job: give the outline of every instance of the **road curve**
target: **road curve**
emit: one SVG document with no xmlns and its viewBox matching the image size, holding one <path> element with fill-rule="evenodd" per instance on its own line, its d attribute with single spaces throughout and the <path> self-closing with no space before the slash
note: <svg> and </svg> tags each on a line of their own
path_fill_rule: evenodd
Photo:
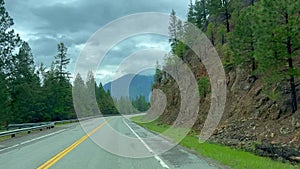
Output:
<svg viewBox="0 0 300 169">
<path fill-rule="evenodd" d="M 158 146 L 143 140 L 143 138 L 153 136 L 153 134 L 122 117 L 110 117 L 106 118 L 100 118 L 88 120 L 81 123 L 88 132 L 85 132 L 79 124 L 72 127 L 50 134 L 14 145 L 10 147 L 0 150 L 0 168 L 11 169 L 32 169 L 36 168 L 41 169 L 51 168 L 58 169 L 141 169 L 164 169 L 168 168 L 173 169 L 214 169 L 218 167 L 181 148 L 179 145 L 169 151 L 162 154 L 140 159 L 123 157 L 116 155 L 105 150 L 96 144 L 92 138 L 97 138 L 109 143 L 117 149 L 132 151 L 150 152 L 151 150 L 155 150 Z M 112 128 L 124 135 L 135 138 L 139 138 L 140 142 L 130 147 L 121 145 L 127 145 L 123 143 L 110 132 Z M 167 140 L 161 138 L 164 144 L 169 144 Z"/>
</svg>

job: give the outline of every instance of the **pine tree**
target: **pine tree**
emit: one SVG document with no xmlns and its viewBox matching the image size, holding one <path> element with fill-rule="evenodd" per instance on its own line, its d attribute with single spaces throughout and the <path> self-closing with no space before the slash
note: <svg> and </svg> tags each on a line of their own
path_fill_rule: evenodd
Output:
<svg viewBox="0 0 300 169">
<path fill-rule="evenodd" d="M 11 119 L 10 120 L 10 115 L 7 113 L 9 112 L 8 107 L 9 95 L 7 87 L 7 81 L 5 80 L 5 76 L 1 71 L 0 74 L 0 94 L 1 92 L 0 99 L 0 129 L 1 127 L 1 126 L 5 126 L 9 123 Z"/>
<path fill-rule="evenodd" d="M 300 72 L 299 67 L 294 66 L 295 57 L 299 56 L 300 50 L 300 32 L 299 34 L 300 26 L 299 17 L 300 1 L 296 0 L 262 0 L 260 4 L 259 15 L 259 27 L 256 32 L 256 37 L 258 38 L 258 42 L 256 46 L 255 54 L 258 60 L 260 69 L 265 75 L 265 77 L 269 83 L 273 84 L 277 84 L 279 82 L 286 82 L 290 87 L 289 91 L 291 96 L 291 106 L 293 114 L 298 109 L 297 102 L 297 94 L 296 89 L 295 78 L 300 78 Z"/>
<path fill-rule="evenodd" d="M 231 11 L 230 26 L 233 31 L 235 29 L 235 25 L 238 21 L 241 14 L 243 10 L 249 6 L 254 6 L 254 2 L 253 1 L 253 5 L 249 4 L 246 4 L 245 1 L 237 0 L 232 0 L 231 4 L 232 12 Z"/>
<path fill-rule="evenodd" d="M 189 8 L 188 11 L 187 20 L 189 23 L 196 24 L 196 19 L 195 8 L 193 3 L 192 0 L 190 0 Z"/>
<path fill-rule="evenodd" d="M 17 47 L 18 47 L 20 43 L 20 39 L 19 35 L 16 35 L 13 29 L 10 29 L 11 25 L 12 27 L 14 23 L 12 18 L 11 18 L 6 10 L 4 4 L 5 6 L 4 0 L 0 0 L 0 57 L 0 70 L 6 72 L 5 68 L 7 68 L 4 66 L 9 66 L 11 58 L 12 58 L 12 54 L 16 48 Z"/>
<path fill-rule="evenodd" d="M 35 67 L 33 57 L 30 46 L 29 45 L 27 42 L 23 42 L 19 50 L 19 52 L 18 54 L 14 56 L 14 60 L 13 61 L 15 66 L 14 67 L 15 75 L 16 77 L 19 76 L 27 81 L 33 80 L 37 80 L 36 77 L 35 71 Z"/>
<path fill-rule="evenodd" d="M 48 115 L 51 120 L 58 120 L 58 113 L 56 112 L 55 111 L 58 104 L 57 102 L 60 101 L 57 99 L 58 95 L 58 91 L 57 89 L 58 83 L 55 76 L 56 75 L 54 67 L 54 63 L 53 62 L 50 68 L 51 69 L 46 72 L 45 71 L 45 76 L 43 82 L 42 90 L 44 91 L 44 98 L 43 102 L 44 102 L 46 106 L 45 111 Z"/>
<path fill-rule="evenodd" d="M 81 73 L 78 73 L 73 83 L 73 100 L 74 108 L 76 112 L 78 117 L 80 118 L 88 116 L 87 98 L 87 89 L 85 85 L 85 83 L 80 74 Z"/>
<path fill-rule="evenodd" d="M 18 54 L 12 56 L 10 61 L 11 63 L 7 69 L 9 73 L 8 79 L 10 99 L 9 108 L 13 118 L 13 122 L 17 123 L 26 122 L 32 122 L 42 120 L 38 116 L 40 109 L 35 105 L 39 103 L 38 97 L 38 93 L 37 93 L 40 88 L 40 83 L 38 75 L 35 72 L 35 67 L 31 50 L 27 42 L 23 42 Z"/>
<path fill-rule="evenodd" d="M 216 24 L 214 22 L 210 22 L 208 25 L 207 29 L 206 34 L 208 38 L 211 42 L 214 47 L 216 44 L 216 34 L 215 36 L 216 32 Z"/>
<path fill-rule="evenodd" d="M 115 106 L 114 101 L 110 94 L 110 91 L 108 91 L 106 92 L 103 87 L 102 83 L 100 83 L 98 87 L 97 85 L 96 92 L 96 94 L 98 105 L 100 109 L 102 114 L 117 114 L 119 113 L 116 107 Z"/>
<path fill-rule="evenodd" d="M 231 31 L 231 28 L 230 21 L 233 10 L 232 5 L 232 0 L 209 0 L 208 3 L 208 8 L 210 17 L 212 17 L 215 21 L 216 23 L 218 20 L 222 20 L 222 22 L 226 27 L 226 31 L 229 32 Z"/>
<path fill-rule="evenodd" d="M 56 92 L 55 94 L 57 101 L 57 103 L 54 111 L 55 115 L 54 119 L 56 120 L 67 119 L 75 116 L 74 113 L 72 98 L 72 87 L 70 83 L 70 74 L 67 69 L 67 67 L 70 62 L 70 58 L 67 57 L 67 49 L 64 44 L 65 43 L 59 43 L 58 46 L 57 51 L 57 55 L 55 56 L 54 67 L 54 78 L 56 89 L 55 88 Z"/>
<path fill-rule="evenodd" d="M 58 45 L 57 52 L 58 52 L 56 56 L 55 57 L 55 64 L 57 72 L 57 77 L 60 82 L 71 79 L 70 78 L 70 74 L 67 70 L 67 67 L 70 62 L 70 58 L 67 57 L 67 50 L 69 50 L 65 47 L 64 43 L 59 43 Z"/>
<path fill-rule="evenodd" d="M 225 19 L 226 27 L 227 32 L 230 32 L 231 28 L 230 27 L 230 22 L 232 9 L 231 8 L 231 2 L 233 1 L 229 0 L 222 0 L 222 6 L 224 10 Z"/>
<path fill-rule="evenodd" d="M 184 43 L 183 41 L 185 34 L 184 28 L 183 24 L 181 20 L 178 20 L 177 23 L 177 27 L 176 25 L 178 39 L 177 46 L 175 48 L 174 54 L 180 58 L 183 59 L 186 51 L 187 47 Z"/>
<path fill-rule="evenodd" d="M 206 77 L 201 77 L 198 81 L 198 87 L 199 93 L 201 98 L 206 98 L 206 97 L 210 92 L 210 82 L 208 78 Z"/>
<path fill-rule="evenodd" d="M 170 19 L 169 32 L 170 37 L 169 41 L 171 45 L 172 51 L 175 55 L 176 51 L 176 48 L 178 44 L 179 40 L 178 42 L 178 29 L 177 31 L 178 25 L 178 21 L 176 15 L 176 13 L 174 9 L 173 8 L 170 15 Z"/>
<path fill-rule="evenodd" d="M 44 84 L 44 82 L 46 74 L 46 68 L 44 64 L 45 63 L 41 63 L 38 68 L 37 73 L 40 79 L 40 85 L 43 86 Z"/>
<path fill-rule="evenodd" d="M 161 71 L 161 67 L 158 62 L 157 60 L 156 64 L 155 68 L 156 66 L 154 78 L 154 83 L 157 84 L 161 83 L 163 78 L 163 72 Z"/>
<path fill-rule="evenodd" d="M 145 96 L 141 95 L 139 96 L 138 96 L 133 100 L 132 101 L 132 105 L 140 112 L 144 112 L 148 110 L 149 108 L 149 103 L 147 103 Z"/>
<path fill-rule="evenodd" d="M 16 48 L 18 47 L 20 42 L 20 38 L 19 36 L 15 34 L 14 30 L 10 28 L 14 24 L 13 20 L 9 15 L 5 8 L 5 5 L 4 0 L 0 0 L 0 85 L 1 91 L 0 102 L 0 112 L 1 116 L 0 125 L 2 124 L 6 125 L 7 124 L 13 120 L 12 116 L 12 112 L 9 110 L 9 106 L 11 101 L 10 96 L 10 89 L 8 88 L 9 84 L 8 80 L 9 74 L 8 69 L 11 70 L 12 65 L 11 61 Z"/>
<path fill-rule="evenodd" d="M 99 109 L 100 106 L 96 103 L 98 102 L 97 97 L 97 85 L 95 80 L 94 75 L 92 71 L 89 71 L 87 75 L 86 84 L 87 93 L 86 91 L 87 99 L 87 104 L 86 102 L 87 108 L 87 116 L 96 115 L 100 114 Z M 101 114 L 102 112 L 100 108 Z"/>
<path fill-rule="evenodd" d="M 257 39 L 254 33 L 256 28 L 256 24 L 257 18 L 255 9 L 253 9 L 257 7 L 252 6 L 248 7 L 242 11 L 236 24 L 235 28 L 232 33 L 230 40 L 230 48 L 233 54 L 235 64 L 238 65 L 248 66 L 251 65 L 252 74 L 257 68 L 257 61 L 254 54 L 255 52 L 255 46 Z"/>
<path fill-rule="evenodd" d="M 16 68 L 18 71 L 19 76 L 21 81 L 23 81 L 22 84 L 23 91 L 25 91 L 23 96 L 22 98 L 24 101 L 22 105 L 22 107 L 27 107 L 27 109 L 24 113 L 24 114 L 29 113 L 25 116 L 27 116 L 27 121 L 30 122 L 35 122 L 40 121 L 42 120 L 40 116 L 40 114 L 43 108 L 42 108 L 40 104 L 41 100 L 39 100 L 40 88 L 40 80 L 38 76 L 35 71 L 35 66 L 31 49 L 28 43 L 24 42 L 19 50 L 19 54 L 17 56 L 18 64 L 16 64 Z M 29 100 L 26 99 L 29 98 L 33 98 Z"/>
<path fill-rule="evenodd" d="M 226 29 L 225 25 L 221 24 L 218 28 L 217 35 L 218 42 L 222 45 L 224 45 L 226 42 Z"/>
<path fill-rule="evenodd" d="M 203 29 L 204 31 L 204 27 L 207 26 L 208 22 L 209 12 L 208 5 L 209 5 L 207 0 L 197 0 L 195 3 L 195 7 L 194 7 L 196 19 L 194 20 L 196 20 L 196 24 L 198 27 Z"/>
</svg>

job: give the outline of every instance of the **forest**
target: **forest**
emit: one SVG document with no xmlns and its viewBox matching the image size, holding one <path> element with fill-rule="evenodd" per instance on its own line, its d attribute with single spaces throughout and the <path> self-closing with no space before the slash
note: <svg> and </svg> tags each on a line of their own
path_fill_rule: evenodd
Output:
<svg viewBox="0 0 300 169">
<path fill-rule="evenodd" d="M 294 113 L 298 110 L 299 96 L 297 88 L 299 84 L 300 71 L 299 67 L 300 63 L 300 19 L 300 1 L 296 0 L 197 0 L 190 2 L 187 18 L 187 22 L 191 23 L 199 28 L 208 38 L 216 49 L 222 60 L 224 68 L 227 74 L 231 71 L 239 69 L 243 69 L 247 72 L 250 81 L 262 80 L 264 84 L 264 88 L 263 92 L 267 94 L 269 99 L 276 100 L 280 99 L 285 93 L 291 96 L 285 101 L 289 102 L 290 108 L 290 113 Z M 172 62 L 176 62 L 178 56 L 186 63 L 190 64 L 190 48 L 178 39 L 190 40 L 189 33 L 189 24 L 183 22 L 177 18 L 175 9 L 171 11 L 170 18 L 170 24 L 169 29 L 171 50 L 171 56 L 168 56 L 165 68 L 172 66 Z M 200 94 L 206 96 L 209 88 L 208 80 L 206 76 L 202 76 L 198 82 Z M 155 77 L 157 84 L 161 83 L 164 72 L 157 69 Z"/>
<path fill-rule="evenodd" d="M 114 105 L 114 101 L 109 92 L 104 90 L 102 84 L 97 85 L 92 71 L 88 73 L 87 79 L 82 79 L 81 75 L 77 74 L 73 83 L 70 82 L 71 74 L 67 68 L 70 63 L 70 59 L 68 56 L 68 49 L 64 43 L 57 44 L 57 54 L 48 60 L 53 60 L 50 67 L 46 67 L 43 63 L 39 65 L 35 64 L 33 55 L 30 47 L 27 42 L 22 40 L 20 36 L 11 28 L 14 24 L 13 20 L 9 15 L 5 8 L 4 0 L 0 0 L 0 90 L 0 127 L 13 123 L 21 123 L 54 121 L 77 118 L 77 116 L 84 117 L 96 115 L 103 114 L 120 114 Z M 145 107 L 139 108 L 137 104 L 141 98 L 131 99 L 138 110 L 145 110 Z M 149 104 L 143 102 L 144 106 Z M 80 113 L 76 115 L 75 110 Z M 72 90 L 74 95 L 72 96 Z"/>
</svg>

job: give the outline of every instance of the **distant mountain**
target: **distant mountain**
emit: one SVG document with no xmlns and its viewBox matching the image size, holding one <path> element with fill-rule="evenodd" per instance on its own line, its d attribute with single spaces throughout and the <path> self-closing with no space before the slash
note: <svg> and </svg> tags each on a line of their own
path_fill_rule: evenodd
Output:
<svg viewBox="0 0 300 169">
<path fill-rule="evenodd" d="M 120 98 L 122 96 L 127 96 L 129 95 L 125 92 L 129 93 L 130 98 L 134 98 L 140 95 L 146 96 L 145 97 L 148 102 L 151 91 L 151 87 L 154 81 L 154 77 L 152 76 L 138 75 L 131 74 L 127 74 L 129 75 L 125 75 L 122 77 L 106 84 L 104 86 L 105 91 L 110 90 L 111 92 L 112 97 L 116 98 Z M 126 85 L 130 87 L 127 89 L 126 89 Z M 130 84 L 127 83 L 129 83 L 130 81 Z"/>
</svg>

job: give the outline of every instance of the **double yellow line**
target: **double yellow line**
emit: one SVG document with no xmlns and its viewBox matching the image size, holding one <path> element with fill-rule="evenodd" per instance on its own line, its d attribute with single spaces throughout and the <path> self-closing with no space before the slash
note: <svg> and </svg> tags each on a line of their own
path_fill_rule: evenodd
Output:
<svg viewBox="0 0 300 169">
<path fill-rule="evenodd" d="M 71 151 L 84 141 L 97 131 L 101 128 L 111 120 L 113 119 L 109 119 L 91 131 L 81 138 L 65 149 L 59 153 L 43 164 L 36 169 L 47 169 L 54 165 L 56 163 Z"/>
</svg>

